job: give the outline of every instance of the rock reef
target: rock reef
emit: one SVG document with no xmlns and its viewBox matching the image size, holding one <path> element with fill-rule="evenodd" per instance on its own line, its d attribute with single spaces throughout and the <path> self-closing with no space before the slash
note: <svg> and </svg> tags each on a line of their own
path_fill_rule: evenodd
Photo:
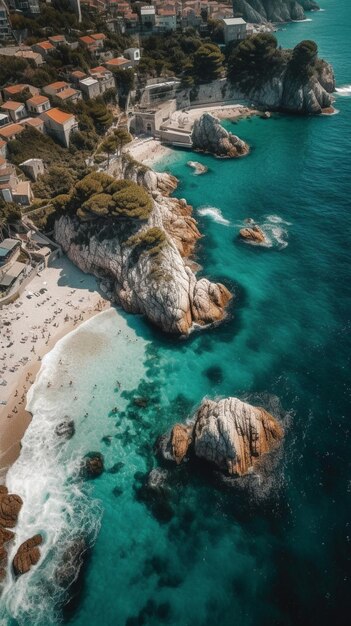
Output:
<svg viewBox="0 0 351 626">
<path fill-rule="evenodd" d="M 254 224 L 241 229 L 239 233 L 240 238 L 250 243 L 262 244 L 266 242 L 266 238 L 262 230 L 258 226 Z"/>
<path fill-rule="evenodd" d="M 191 136 L 193 147 L 194 150 L 208 153 L 221 158 L 235 158 L 246 155 L 249 151 L 249 147 L 243 140 L 229 132 L 221 126 L 220 120 L 216 117 L 209 113 L 205 113 L 197 120 L 195 120 Z"/>
<path fill-rule="evenodd" d="M 253 472 L 265 461 L 265 456 L 276 448 L 283 437 L 283 428 L 275 418 L 263 408 L 253 406 L 234 397 L 215 401 L 205 399 L 198 410 L 188 424 L 184 425 L 176 424 L 170 432 L 159 439 L 159 451 L 164 459 L 180 464 L 186 457 L 196 457 L 212 464 L 222 472 L 232 477 L 244 476 Z"/>
<path fill-rule="evenodd" d="M 285 22 L 293 20 L 301 20 L 305 19 L 305 10 L 316 10 L 320 8 L 314 0 L 233 0 L 233 8 L 236 16 L 242 16 L 246 21 L 255 23 L 278 22 Z"/>
<path fill-rule="evenodd" d="M 18 576 L 28 572 L 31 568 L 31 566 L 36 564 L 40 558 L 40 550 L 38 546 L 42 543 L 42 538 L 40 534 L 37 534 L 24 542 L 20 545 L 13 560 L 13 567 L 15 575 Z"/>
<path fill-rule="evenodd" d="M 114 165 L 109 173 L 120 179 L 131 180 L 144 188 L 152 199 L 152 212 L 147 220 L 134 221 L 132 234 L 134 239 L 142 240 L 146 232 L 156 228 L 165 240 L 156 255 L 145 250 L 138 253 L 130 244 L 130 224 L 100 219 L 87 223 L 74 216 L 64 215 L 55 223 L 55 238 L 68 256 L 80 269 L 101 279 L 103 289 L 111 299 L 117 302 L 128 312 L 144 314 L 149 320 L 166 332 L 184 335 L 189 333 L 194 324 L 204 325 L 219 321 L 225 316 L 225 307 L 232 296 L 223 284 L 211 282 L 205 278 L 197 279 L 186 258 L 191 254 L 200 235 L 190 207 L 185 201 L 168 196 L 177 186 L 177 180 L 170 175 L 157 173 L 134 161 L 124 158 L 121 164 Z"/>
</svg>

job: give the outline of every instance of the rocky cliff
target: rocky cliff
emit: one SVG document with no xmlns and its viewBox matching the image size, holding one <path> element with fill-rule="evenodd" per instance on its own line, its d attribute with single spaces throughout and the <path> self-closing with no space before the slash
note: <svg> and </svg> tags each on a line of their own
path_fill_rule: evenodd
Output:
<svg viewBox="0 0 351 626">
<path fill-rule="evenodd" d="M 134 220 L 132 225 L 117 219 L 111 220 L 100 219 L 84 222 L 76 216 L 64 215 L 55 223 L 55 238 L 72 261 L 85 272 L 92 273 L 101 279 L 103 288 L 111 299 L 118 302 L 127 312 L 141 313 L 166 332 L 178 334 L 188 334 L 194 324 L 205 325 L 221 320 L 225 313 L 225 308 L 231 296 L 224 285 L 211 282 L 205 278 L 197 279 L 187 260 L 200 236 L 190 206 L 184 201 L 168 196 L 176 188 L 177 180 L 168 174 L 159 174 L 125 158 L 122 163 L 114 167 L 113 174 L 122 179 L 132 180 L 146 189 L 152 200 L 152 210 L 148 220 Z M 155 243 L 150 250 L 150 241 Z"/>
<path fill-rule="evenodd" d="M 317 3 L 313 0 L 233 0 L 233 7 L 235 16 L 242 16 L 246 21 L 254 23 L 279 22 L 285 22 L 293 20 L 301 20 L 305 19 L 305 10 L 316 10 L 319 8 Z"/>
<path fill-rule="evenodd" d="M 209 113 L 204 113 L 194 124 L 191 137 L 194 150 L 209 153 L 215 156 L 225 158 L 234 158 L 246 155 L 249 151 L 249 146 L 240 138 L 224 129 L 221 125 L 220 120 Z"/>
<path fill-rule="evenodd" d="M 189 423 L 184 425 L 176 424 L 171 432 L 161 438 L 159 442 L 159 449 L 163 457 L 167 460 L 172 460 L 179 464 L 187 457 L 194 456 L 212 463 L 221 471 L 232 476 L 243 476 L 252 472 L 264 462 L 264 457 L 278 446 L 283 436 L 283 429 L 277 420 L 263 408 L 253 406 L 236 398 L 232 397 L 216 401 L 205 399 Z"/>
</svg>

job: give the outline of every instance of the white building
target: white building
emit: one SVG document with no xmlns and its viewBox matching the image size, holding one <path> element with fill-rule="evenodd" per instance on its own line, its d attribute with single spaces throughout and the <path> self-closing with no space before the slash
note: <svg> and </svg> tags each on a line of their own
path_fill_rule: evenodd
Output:
<svg viewBox="0 0 351 626">
<path fill-rule="evenodd" d="M 226 18 L 221 20 L 224 26 L 224 38 L 225 44 L 235 41 L 239 41 L 245 39 L 247 32 L 247 23 L 241 18 Z"/>
</svg>

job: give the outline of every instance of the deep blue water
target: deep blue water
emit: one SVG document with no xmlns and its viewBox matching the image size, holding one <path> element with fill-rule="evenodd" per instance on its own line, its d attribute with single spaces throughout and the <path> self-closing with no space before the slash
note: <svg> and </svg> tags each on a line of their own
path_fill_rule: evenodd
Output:
<svg viewBox="0 0 351 626">
<path fill-rule="evenodd" d="M 103 502 L 104 512 L 101 530 L 85 571 L 84 583 L 76 602 L 68 608 L 64 618 L 70 626 L 131 626 L 135 625 L 210 626 L 216 623 L 226 626 L 299 626 L 350 623 L 350 491 L 350 294 L 351 97 L 337 97 L 336 106 L 340 113 L 331 117 L 305 118 L 282 116 L 225 123 L 226 127 L 248 141 L 252 149 L 248 157 L 233 161 L 219 161 L 210 157 L 178 151 L 158 166 L 175 174 L 181 182 L 176 194 L 192 203 L 203 237 L 197 249 L 197 259 L 203 268 L 200 274 L 225 283 L 235 293 L 228 318 L 221 326 L 194 335 L 186 342 L 164 337 L 139 318 L 125 315 L 132 336 L 142 342 L 144 352 L 130 352 L 130 359 L 142 360 L 143 373 L 139 387 L 127 392 L 115 388 L 116 371 L 110 370 L 115 338 L 102 361 L 100 410 L 104 433 L 113 437 L 99 443 L 108 467 L 120 461 L 124 463 L 115 474 L 106 473 L 94 482 L 94 495 Z M 162 501 L 153 501 L 143 487 L 146 473 L 157 464 L 152 447 L 157 437 L 177 420 L 184 420 L 205 395 L 248 397 L 267 406 L 281 407 L 281 415 L 288 415 L 282 456 L 270 492 L 255 500 L 246 492 L 221 488 L 201 473 L 178 469 L 172 476 L 170 490 Z M 351 85 L 350 53 L 351 9 L 348 0 L 323 0 L 324 12 L 311 14 L 312 21 L 293 24 L 277 34 L 282 46 L 291 46 L 305 38 L 316 39 L 322 55 L 334 64 L 338 86 Z M 237 233 L 246 217 L 253 217 L 269 235 L 272 247 L 260 248 L 238 242 Z M 196 177 L 186 163 L 193 158 L 209 166 L 209 173 Z M 117 404 L 121 412 L 106 433 L 107 413 Z M 136 407 L 132 400 L 135 395 L 149 398 L 146 408 Z"/>
</svg>

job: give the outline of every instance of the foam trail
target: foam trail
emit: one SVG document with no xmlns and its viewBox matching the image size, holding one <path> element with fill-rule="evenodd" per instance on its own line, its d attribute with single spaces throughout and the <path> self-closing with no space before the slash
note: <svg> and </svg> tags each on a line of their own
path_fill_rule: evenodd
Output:
<svg viewBox="0 0 351 626">
<path fill-rule="evenodd" d="M 335 90 L 339 96 L 341 96 L 346 97 L 351 96 L 351 85 L 343 85 L 345 86 L 337 87 Z"/>
<path fill-rule="evenodd" d="M 230 224 L 230 221 L 223 217 L 222 213 L 221 213 L 220 209 L 219 209 L 215 207 L 205 207 L 197 209 L 198 213 L 202 216 L 207 216 L 217 223 L 227 226 L 231 225 Z"/>
</svg>

